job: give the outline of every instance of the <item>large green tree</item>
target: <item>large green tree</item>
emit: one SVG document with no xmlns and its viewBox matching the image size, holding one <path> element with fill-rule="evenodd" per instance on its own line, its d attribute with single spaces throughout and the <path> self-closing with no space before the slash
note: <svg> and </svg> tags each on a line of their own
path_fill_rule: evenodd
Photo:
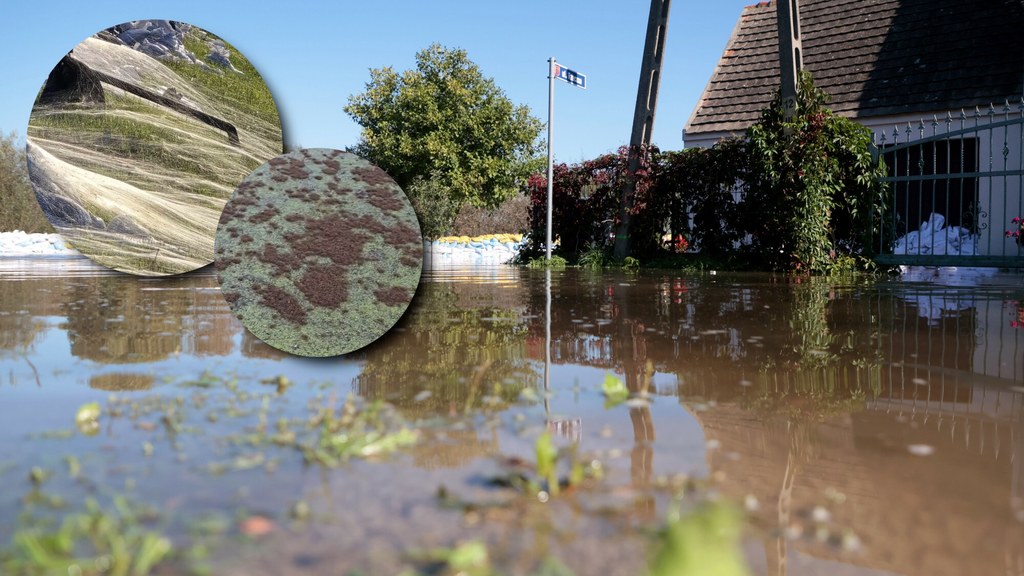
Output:
<svg viewBox="0 0 1024 576">
<path fill-rule="evenodd" d="M 52 232 L 53 230 L 35 199 L 29 181 L 24 147 L 18 144 L 16 135 L 12 133 L 5 135 L 0 132 L 0 231 L 21 230 L 27 232 Z"/>
<path fill-rule="evenodd" d="M 423 219 L 425 209 L 437 211 L 436 203 L 452 218 L 465 203 L 492 209 L 514 196 L 522 187 L 531 171 L 538 168 L 537 151 L 541 122 L 531 115 L 528 107 L 515 105 L 495 83 L 468 58 L 466 51 L 434 44 L 416 54 L 416 68 L 399 73 L 388 67 L 370 70 L 370 79 L 364 92 L 350 97 L 345 110 L 362 128 L 361 140 L 354 150 L 388 172 L 409 194 Z"/>
</svg>

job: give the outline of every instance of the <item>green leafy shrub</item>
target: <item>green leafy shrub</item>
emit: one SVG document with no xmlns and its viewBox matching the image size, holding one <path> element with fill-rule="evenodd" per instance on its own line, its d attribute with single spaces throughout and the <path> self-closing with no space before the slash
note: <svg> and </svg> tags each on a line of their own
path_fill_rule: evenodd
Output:
<svg viewBox="0 0 1024 576">
<path fill-rule="evenodd" d="M 546 268 L 555 269 L 565 269 L 568 263 L 565 258 L 557 255 L 552 255 L 549 261 L 542 256 L 529 260 L 527 264 L 528 268 L 538 268 L 542 269 Z"/>
<path fill-rule="evenodd" d="M 743 236 L 738 218 L 739 210 L 738 194 L 747 170 L 747 143 L 740 139 L 725 139 L 710 148 L 692 148 L 677 152 L 663 153 L 659 159 L 659 175 L 655 194 L 669 203 L 672 239 L 683 233 L 701 253 L 708 256 L 721 257 L 733 251 Z"/>
<path fill-rule="evenodd" d="M 553 236 L 559 240 L 559 252 L 565 256 L 574 256 L 590 248 L 610 245 L 613 233 L 619 222 L 619 209 L 622 189 L 629 177 L 636 178 L 636 190 L 631 200 L 631 234 L 634 239 L 634 253 L 648 253 L 658 248 L 658 231 L 663 228 L 667 214 L 655 193 L 657 148 L 651 147 L 636 151 L 639 157 L 638 169 L 631 172 L 629 166 L 630 147 L 622 146 L 616 153 L 602 155 L 596 159 L 572 165 L 556 164 L 553 168 L 552 192 L 554 209 L 552 216 Z M 546 176 L 534 175 L 527 182 L 530 199 L 529 221 L 531 245 L 526 248 L 539 254 L 546 236 L 547 192 Z"/>
<path fill-rule="evenodd" d="M 372 69 L 364 92 L 350 97 L 344 111 L 362 128 L 360 141 L 353 150 L 382 168 L 405 189 L 418 179 L 429 179 L 438 183 L 439 188 L 455 206 L 455 214 L 466 203 L 493 209 L 520 192 L 527 177 L 539 167 L 538 138 L 543 124 L 532 116 L 528 107 L 514 104 L 498 86 L 468 56 L 466 51 L 433 44 L 417 53 L 415 68 L 400 72 L 388 67 Z"/>
<path fill-rule="evenodd" d="M 599 269 L 609 265 L 614 261 L 606 248 L 598 246 L 591 246 L 579 256 L 577 263 L 580 267 L 594 269 Z"/>
<path fill-rule="evenodd" d="M 435 174 L 426 179 L 417 178 L 409 185 L 405 187 L 405 191 L 410 200 L 419 221 L 422 235 L 427 239 L 434 239 L 444 236 L 450 232 L 458 214 L 460 205 L 448 192 L 439 176 Z"/>
<path fill-rule="evenodd" d="M 750 250 L 773 268 L 815 273 L 829 272 L 842 254 L 863 254 L 869 250 L 872 210 L 882 210 L 885 190 L 878 179 L 885 174 L 870 153 L 871 131 L 826 109 L 829 96 L 814 86 L 809 74 L 802 73 L 799 86 L 796 113 L 790 121 L 784 118 L 781 99 L 778 94 L 757 123 L 748 130 L 748 168 L 745 173 L 746 193 L 740 212 L 741 229 L 751 235 Z"/>
<path fill-rule="evenodd" d="M 828 95 L 814 86 L 810 76 L 804 73 L 799 87 L 796 114 L 786 121 L 778 94 L 743 139 L 726 139 L 707 149 L 698 148 L 663 153 L 654 148 L 639 150 L 639 169 L 629 171 L 629 147 L 576 165 L 556 164 L 553 176 L 553 235 L 560 240 L 559 254 L 592 266 L 598 259 L 593 249 L 608 246 L 618 225 L 621 191 L 628 178 L 636 178 L 636 190 L 630 201 L 630 234 L 633 256 L 642 256 L 647 261 L 661 261 L 660 254 L 673 251 L 672 238 L 685 237 L 702 257 L 717 262 L 746 263 L 755 267 L 809 273 L 827 273 L 849 269 L 852 262 L 867 262 L 871 237 L 885 204 L 886 188 L 879 180 L 885 169 L 871 156 L 870 131 L 827 110 Z M 531 195 L 529 256 L 542 251 L 546 220 L 546 178 L 536 175 L 527 182 Z M 688 261 L 698 257 L 687 254 L 674 260 Z"/>
</svg>

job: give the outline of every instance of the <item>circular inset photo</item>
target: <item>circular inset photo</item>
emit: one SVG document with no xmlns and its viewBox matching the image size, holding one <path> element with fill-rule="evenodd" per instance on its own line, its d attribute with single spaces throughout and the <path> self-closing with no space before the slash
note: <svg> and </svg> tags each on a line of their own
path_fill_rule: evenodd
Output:
<svg viewBox="0 0 1024 576">
<path fill-rule="evenodd" d="M 223 295 L 246 328 L 266 343 L 291 354 L 319 357 L 341 355 L 360 349 L 383 335 L 399 320 L 414 296 L 422 271 L 423 245 L 417 216 L 404 192 L 384 171 L 351 153 L 327 149 L 305 149 L 278 156 L 255 170 L 241 183 L 223 211 L 216 236 L 216 267 Z"/>
<path fill-rule="evenodd" d="M 257 71 L 237 50 L 218 36 L 189 24 L 165 20 L 139 20 L 105 29 L 74 47 L 51 71 L 33 105 L 26 134 L 30 181 L 45 215 L 71 245 L 99 264 L 128 273 L 151 276 L 185 273 L 213 262 L 214 236 L 221 211 L 239 182 L 255 168 L 283 151 L 282 125 L 272 95 Z"/>
</svg>

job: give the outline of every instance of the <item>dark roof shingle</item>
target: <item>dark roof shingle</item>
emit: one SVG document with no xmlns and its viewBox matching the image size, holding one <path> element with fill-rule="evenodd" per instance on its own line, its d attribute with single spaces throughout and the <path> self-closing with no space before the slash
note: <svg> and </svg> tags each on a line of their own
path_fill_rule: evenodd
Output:
<svg viewBox="0 0 1024 576">
<path fill-rule="evenodd" d="M 1024 84 L 1024 11 L 1021 0 L 803 0 L 800 4 L 800 26 L 804 68 L 812 74 L 816 85 L 832 95 L 831 109 L 846 116 L 864 117 L 928 112 L 987 104 L 1020 95 Z M 779 84 L 778 40 L 775 3 L 762 2 L 745 8 L 713 75 L 684 131 L 687 135 L 743 130 L 757 120 Z"/>
</svg>

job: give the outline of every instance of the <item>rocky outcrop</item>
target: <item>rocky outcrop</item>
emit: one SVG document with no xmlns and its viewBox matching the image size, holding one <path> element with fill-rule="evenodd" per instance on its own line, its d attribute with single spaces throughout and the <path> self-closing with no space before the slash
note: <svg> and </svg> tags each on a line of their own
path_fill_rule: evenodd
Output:
<svg viewBox="0 0 1024 576">
<path fill-rule="evenodd" d="M 235 73 L 241 74 L 241 71 L 236 68 L 230 61 L 230 53 L 222 40 L 214 40 L 208 44 L 212 52 L 206 57 L 209 62 Z"/>
<path fill-rule="evenodd" d="M 188 24 L 167 20 L 141 20 L 123 23 L 106 30 L 108 34 L 99 36 L 104 39 L 111 39 L 155 58 L 162 59 L 179 59 L 195 63 L 197 59 L 185 46 L 183 41 L 185 33 L 192 27 Z"/>
<path fill-rule="evenodd" d="M 208 54 L 203 61 L 185 46 L 184 37 L 192 28 L 190 24 L 168 20 L 141 20 L 123 23 L 97 34 L 98 38 L 125 45 L 154 58 L 165 60 L 169 59 L 189 62 L 209 69 L 208 62 L 222 69 L 236 73 L 242 73 L 230 62 L 230 52 L 222 40 L 215 38 L 207 40 Z"/>
</svg>

